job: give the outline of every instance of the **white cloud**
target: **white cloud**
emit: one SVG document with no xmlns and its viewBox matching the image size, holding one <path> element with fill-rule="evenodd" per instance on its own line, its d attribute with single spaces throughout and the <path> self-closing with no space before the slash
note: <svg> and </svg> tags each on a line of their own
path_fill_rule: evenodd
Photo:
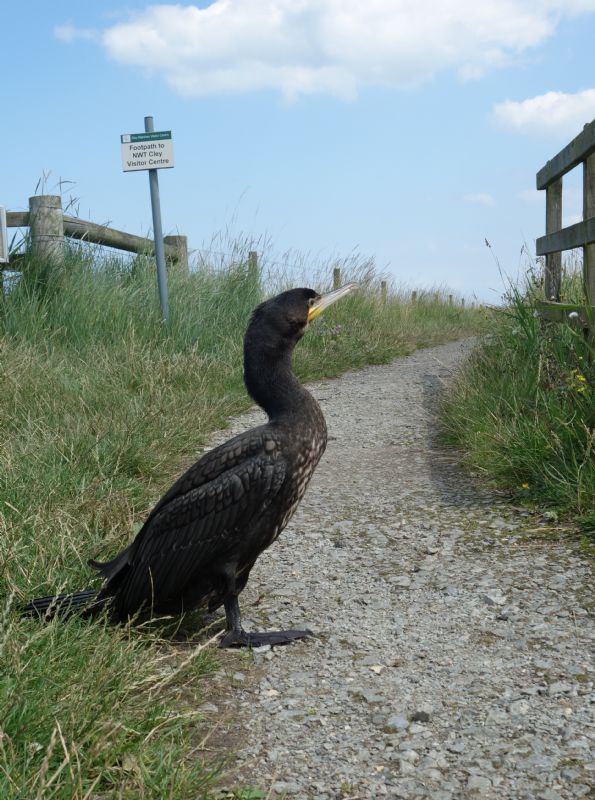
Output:
<svg viewBox="0 0 595 800">
<path fill-rule="evenodd" d="M 470 203 L 479 205 L 490 206 L 495 206 L 495 200 L 493 196 L 488 193 L 480 192 L 478 193 L 472 193 L 464 195 L 464 200 Z"/>
<path fill-rule="evenodd" d="M 493 114 L 496 121 L 506 127 L 517 131 L 565 137 L 577 135 L 588 122 L 595 118 L 595 89 L 587 89 L 576 93 L 550 92 L 519 102 L 508 100 L 495 106 Z"/>
<path fill-rule="evenodd" d="M 110 59 L 160 74 L 178 93 L 188 95 L 273 89 L 290 98 L 308 93 L 327 93 L 342 97 L 353 97 L 364 86 L 413 87 L 445 70 L 453 70 L 463 79 L 479 78 L 488 70 L 510 62 L 528 49 L 540 45 L 555 32 L 556 24 L 564 16 L 595 11 L 595 0 L 485 0 L 475 3 L 464 0 L 249 0 L 215 0 L 205 8 L 189 5 L 149 5 L 125 22 L 111 26 L 101 33 L 102 43 Z"/>
</svg>

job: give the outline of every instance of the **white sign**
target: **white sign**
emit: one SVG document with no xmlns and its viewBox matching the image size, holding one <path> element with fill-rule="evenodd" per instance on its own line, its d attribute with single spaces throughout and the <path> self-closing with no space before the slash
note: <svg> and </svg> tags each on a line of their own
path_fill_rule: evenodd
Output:
<svg viewBox="0 0 595 800">
<path fill-rule="evenodd" d="M 0 263 L 9 263 L 8 240 L 5 207 L 0 207 Z"/>
<path fill-rule="evenodd" d="M 157 131 L 149 133 L 125 134 L 121 136 L 121 146 L 123 171 L 132 171 L 153 169 L 174 168 L 172 136 L 170 131 Z"/>
</svg>

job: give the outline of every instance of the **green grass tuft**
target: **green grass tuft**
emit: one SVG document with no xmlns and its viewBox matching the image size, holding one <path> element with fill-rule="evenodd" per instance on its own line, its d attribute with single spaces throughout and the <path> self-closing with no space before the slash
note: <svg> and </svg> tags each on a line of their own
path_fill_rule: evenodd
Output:
<svg viewBox="0 0 595 800">
<path fill-rule="evenodd" d="M 542 295 L 540 282 L 531 271 L 525 288 L 511 287 L 506 307 L 493 313 L 490 333 L 473 353 L 452 390 L 444 410 L 444 421 L 451 441 L 463 449 L 467 463 L 478 472 L 510 490 L 516 498 L 554 509 L 590 529 L 595 528 L 595 381 L 593 346 L 582 330 L 567 324 L 544 321 L 536 312 L 536 304 Z M 582 292 L 579 271 L 566 274 L 563 291 L 567 301 L 579 303 Z"/>
</svg>

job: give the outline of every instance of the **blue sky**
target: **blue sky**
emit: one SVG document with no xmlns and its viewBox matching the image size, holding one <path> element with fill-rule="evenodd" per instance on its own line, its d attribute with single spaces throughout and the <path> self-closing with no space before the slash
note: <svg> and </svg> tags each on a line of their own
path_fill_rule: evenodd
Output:
<svg viewBox="0 0 595 800">
<path fill-rule="evenodd" d="M 59 179 L 73 181 L 64 191 L 78 198 L 79 216 L 137 234 L 150 232 L 151 220 L 147 173 L 122 173 L 119 134 L 143 131 L 144 115 L 154 115 L 156 128 L 173 131 L 176 168 L 159 172 L 164 231 L 187 233 L 192 248 L 206 248 L 221 229 L 271 241 L 270 258 L 294 262 L 299 251 L 317 263 L 358 250 L 400 283 L 419 289 L 440 283 L 468 296 L 497 303 L 502 287 L 493 253 L 508 274 L 517 275 L 524 243 L 533 252 L 535 238 L 544 233 L 545 198 L 535 190 L 535 172 L 595 116 L 595 0 L 485 0 L 480 4 L 467 0 L 367 0 L 231 0 L 159 6 L 136 0 L 87 3 L 37 0 L 12 5 L 5 13 L 0 62 L 4 76 L 0 204 L 11 210 L 25 209 L 40 177 L 46 174 L 45 192 L 56 193 Z M 572 173 L 565 183 L 564 222 L 578 220 L 582 203 L 580 176 Z"/>
</svg>

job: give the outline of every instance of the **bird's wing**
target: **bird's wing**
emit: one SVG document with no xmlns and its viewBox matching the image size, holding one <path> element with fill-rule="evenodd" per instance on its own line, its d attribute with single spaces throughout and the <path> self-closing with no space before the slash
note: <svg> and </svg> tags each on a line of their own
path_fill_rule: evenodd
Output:
<svg viewBox="0 0 595 800">
<path fill-rule="evenodd" d="M 285 479 L 286 469 L 285 461 L 260 454 L 241 463 L 221 474 L 215 479 L 183 494 L 176 495 L 161 507 L 139 534 L 131 549 L 128 570 L 117 590 L 116 605 L 122 614 L 133 614 L 143 605 L 159 605 L 182 596 L 186 586 L 202 572 L 208 574 L 212 565 L 233 561 L 248 542 L 243 538 L 249 530 L 252 522 L 264 512 L 277 495 Z"/>
<path fill-rule="evenodd" d="M 145 526 L 167 505 L 176 498 L 185 496 L 191 491 L 200 487 L 217 478 L 225 472 L 254 457 L 261 453 L 271 453 L 277 450 L 279 444 L 274 434 L 264 425 L 242 433 L 207 452 L 186 471 L 171 487 L 154 506 L 145 522 Z"/>
</svg>

